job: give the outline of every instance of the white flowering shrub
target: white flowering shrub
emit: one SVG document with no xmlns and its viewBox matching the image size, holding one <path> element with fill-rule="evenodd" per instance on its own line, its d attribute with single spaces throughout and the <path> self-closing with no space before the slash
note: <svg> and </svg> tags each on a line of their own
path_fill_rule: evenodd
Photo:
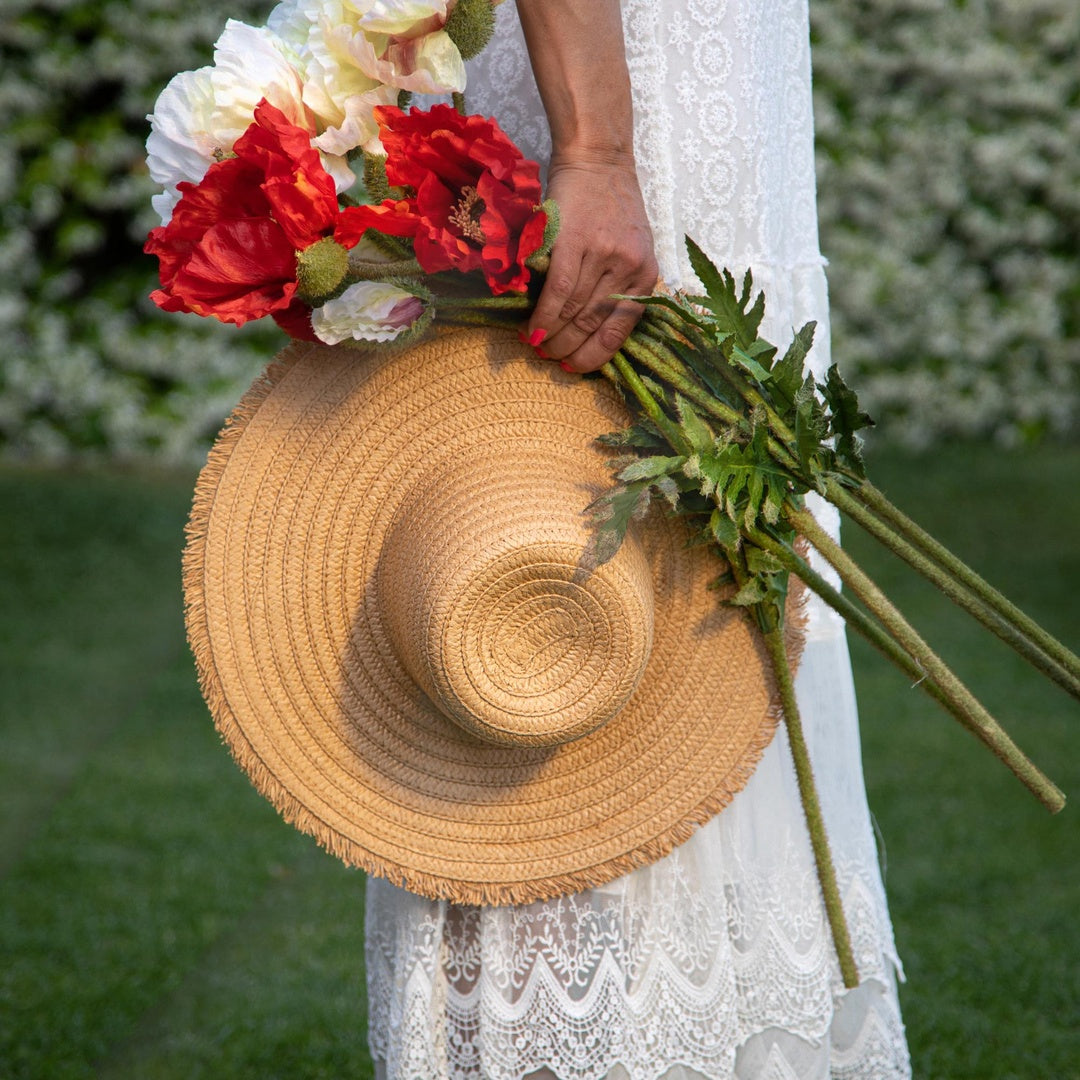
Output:
<svg viewBox="0 0 1080 1080">
<path fill-rule="evenodd" d="M 822 246 L 829 259 L 836 353 L 868 409 L 892 435 L 915 444 L 950 436 L 992 436 L 1009 441 L 1068 431 L 1077 420 L 1080 377 L 1080 5 L 1071 0 L 812 0 Z"/>
<path fill-rule="evenodd" d="M 146 116 L 161 88 L 176 71 L 206 63 L 225 18 L 219 4 L 195 0 L 4 0 L 0 30 L 0 272 L 0 440 L 7 455 L 55 457 L 79 454 L 159 455 L 171 460 L 191 457 L 219 427 L 222 418 L 269 354 L 266 334 L 246 334 L 196 318 L 162 314 L 146 297 L 156 282 L 156 261 L 140 253 L 147 231 L 160 221 L 149 204 L 156 187 L 145 171 Z M 232 0 L 230 14 L 262 20 L 268 5 Z"/>
<path fill-rule="evenodd" d="M 1073 0 L 812 0 L 823 249 L 829 258 L 836 353 L 886 434 L 919 444 L 954 435 L 1018 439 L 1068 431 L 1077 417 L 1080 332 L 1080 5 Z M 149 202 L 156 189 L 144 164 L 145 119 L 162 87 L 176 72 L 206 64 L 227 17 L 262 25 L 273 4 L 234 0 L 227 6 L 194 0 L 3 0 L 0 33 L 0 444 L 8 455 L 120 454 L 191 458 L 205 445 L 232 403 L 281 338 L 276 331 L 243 332 L 192 317 L 162 314 L 145 298 L 155 283 L 155 261 L 140 254 L 146 232 L 159 221 Z"/>
</svg>

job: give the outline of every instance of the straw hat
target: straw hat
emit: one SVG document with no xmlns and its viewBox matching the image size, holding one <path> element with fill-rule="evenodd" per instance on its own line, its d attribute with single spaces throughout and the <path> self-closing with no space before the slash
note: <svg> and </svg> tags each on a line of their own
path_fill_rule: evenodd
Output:
<svg viewBox="0 0 1080 1080">
<path fill-rule="evenodd" d="M 593 439 L 626 424 L 624 407 L 606 382 L 575 377 L 531 357 L 512 331 L 446 330 L 406 352 L 294 344 L 248 392 L 216 443 L 197 486 L 184 563 L 188 634 L 214 720 L 237 761 L 284 817 L 342 859 L 424 895 L 464 903 L 521 903 L 598 885 L 663 856 L 727 803 L 747 781 L 778 723 L 765 654 L 747 617 L 706 588 L 723 567 L 705 548 L 688 546 L 681 523 L 652 510 L 612 561 L 589 574 L 581 563 L 591 529 L 582 509 L 611 482 L 606 458 Z M 789 652 L 797 659 L 799 617 L 789 617 Z"/>
</svg>

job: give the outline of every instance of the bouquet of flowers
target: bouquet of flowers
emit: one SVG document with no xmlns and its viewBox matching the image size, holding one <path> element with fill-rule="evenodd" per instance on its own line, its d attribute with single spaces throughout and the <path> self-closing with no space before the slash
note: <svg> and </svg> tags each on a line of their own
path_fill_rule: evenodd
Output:
<svg viewBox="0 0 1080 1080">
<path fill-rule="evenodd" d="M 270 315 L 292 338 L 372 347 L 416 339 L 436 320 L 518 326 L 531 310 L 558 228 L 558 208 L 544 199 L 538 172 L 492 119 L 466 114 L 463 60 L 479 51 L 490 37 L 494 0 L 282 0 L 261 29 L 230 21 L 218 43 L 213 66 L 175 76 L 156 103 L 148 146 L 150 172 L 166 189 L 154 200 L 164 222 L 150 234 L 145 250 L 159 257 L 161 286 L 152 297 L 164 310 L 191 312 L 237 325 Z M 614 486 L 590 507 L 596 525 L 591 557 L 598 564 L 615 554 L 631 521 L 658 498 L 723 556 L 729 599 L 756 622 L 774 666 L 826 906 L 846 983 L 856 985 L 856 973 L 783 644 L 782 623 L 789 575 L 795 575 L 992 750 L 1052 812 L 1065 799 L 803 505 L 806 492 L 821 494 L 1067 691 L 1080 699 L 1080 660 L 891 504 L 866 476 L 857 433 L 871 423 L 834 366 L 820 384 L 804 369 L 815 327 L 801 328 L 783 353 L 759 335 L 766 299 L 752 284 L 716 267 L 689 237 L 687 251 L 703 292 L 632 297 L 646 307 L 638 327 L 601 373 L 623 390 L 634 420 L 623 432 L 597 436 L 614 450 Z M 837 572 L 847 590 L 838 592 L 804 557 L 809 543 Z M 450 95 L 453 103 L 411 109 L 412 92 Z"/>
</svg>

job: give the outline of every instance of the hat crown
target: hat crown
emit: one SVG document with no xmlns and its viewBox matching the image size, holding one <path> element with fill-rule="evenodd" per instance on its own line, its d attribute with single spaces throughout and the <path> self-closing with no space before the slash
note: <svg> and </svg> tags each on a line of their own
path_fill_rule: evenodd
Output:
<svg viewBox="0 0 1080 1080">
<path fill-rule="evenodd" d="M 649 660 L 653 632 L 652 572 L 641 546 L 631 537 L 613 561 L 588 572 L 582 563 L 590 532 L 581 508 L 589 498 L 580 483 L 554 477 L 543 456 L 525 453 L 508 462 L 504 446 L 497 461 L 475 454 L 435 475 L 427 474 L 403 501 L 383 545 L 378 571 L 379 609 L 398 660 L 439 710 L 471 734 L 487 742 L 527 746 L 558 745 L 592 732 L 613 717 L 631 696 Z"/>
</svg>

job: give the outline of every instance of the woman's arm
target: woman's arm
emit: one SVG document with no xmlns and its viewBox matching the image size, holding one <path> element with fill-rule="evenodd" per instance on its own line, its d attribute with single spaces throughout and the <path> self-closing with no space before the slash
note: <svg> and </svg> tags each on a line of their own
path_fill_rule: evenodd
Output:
<svg viewBox="0 0 1080 1080">
<path fill-rule="evenodd" d="M 637 179 L 633 150 L 633 123 L 630 84 L 625 57 L 619 0 L 516 0 L 536 79 L 551 129 L 553 147 L 547 194 L 560 205 L 561 223 L 545 285 L 528 325 L 529 332 L 544 329 L 543 351 L 578 371 L 595 370 L 610 358 L 632 330 L 642 311 L 640 305 L 611 301 L 611 294 L 641 294 L 653 291 L 658 273 L 650 227 Z"/>
</svg>

